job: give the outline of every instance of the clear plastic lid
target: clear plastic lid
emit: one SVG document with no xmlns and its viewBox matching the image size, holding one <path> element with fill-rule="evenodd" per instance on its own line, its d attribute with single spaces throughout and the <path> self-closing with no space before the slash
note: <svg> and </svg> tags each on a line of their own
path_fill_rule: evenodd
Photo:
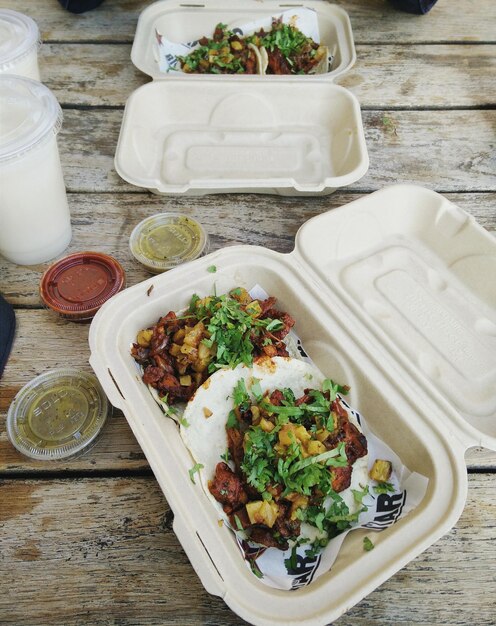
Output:
<svg viewBox="0 0 496 626">
<path fill-rule="evenodd" d="M 130 249 L 133 256 L 151 272 L 160 273 L 185 262 L 193 260 L 208 252 L 209 239 L 207 234 L 201 225 L 195 220 L 185 215 L 177 213 L 162 213 L 147 218 L 138 224 L 133 231 L 130 238 Z"/>
<path fill-rule="evenodd" d="M 92 374 L 69 368 L 63 368 L 49 371 L 35 378 L 21 389 L 10 406 L 7 417 L 7 433 L 11 442 L 17 450 L 28 457 L 40 460 L 57 460 L 77 456 L 87 451 L 103 427 L 109 412 L 109 403 L 97 378 Z"/>
<path fill-rule="evenodd" d="M 0 76 L 0 163 L 20 156 L 58 132 L 62 124 L 62 112 L 61 108 L 52 92 L 44 85 L 34 80 L 28 78 L 6 74 Z"/>
<path fill-rule="evenodd" d="M 7 9 L 0 9 L 0 71 L 8 71 L 10 66 L 35 49 L 39 47 L 41 43 L 39 29 L 35 21 L 31 18 L 21 13 Z"/>
<path fill-rule="evenodd" d="M 45 305 L 67 319 L 74 321 L 85 321 L 91 319 L 102 305 L 125 286 L 125 272 L 120 263 L 109 255 L 96 252 L 79 252 L 67 256 L 54 263 L 42 276 L 40 284 L 40 295 Z"/>
</svg>

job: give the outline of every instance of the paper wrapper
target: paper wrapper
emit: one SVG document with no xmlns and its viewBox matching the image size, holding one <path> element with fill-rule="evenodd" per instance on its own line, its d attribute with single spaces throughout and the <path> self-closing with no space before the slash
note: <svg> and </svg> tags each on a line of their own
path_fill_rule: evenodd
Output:
<svg viewBox="0 0 496 626">
<path fill-rule="evenodd" d="M 283 23 L 292 24 L 308 37 L 312 38 L 316 43 L 320 43 L 318 20 L 315 10 L 302 7 L 297 7 L 276 15 L 260 19 L 241 26 L 232 28 L 233 32 L 241 36 L 250 35 L 264 27 L 265 32 L 270 31 L 273 19 L 282 19 Z M 161 72 L 183 74 L 178 57 L 187 55 L 199 46 L 198 41 L 194 41 L 186 43 L 175 43 L 166 39 L 163 35 L 155 31 L 157 43 L 155 48 L 157 61 Z M 332 67 L 333 58 L 330 54 L 328 68 Z"/>
<path fill-rule="evenodd" d="M 331 540 L 321 552 L 314 556 L 308 556 L 309 546 L 303 545 L 293 550 L 282 551 L 276 548 L 266 548 L 242 539 L 239 532 L 231 529 L 235 535 L 237 543 L 247 566 L 261 581 L 269 586 L 283 590 L 294 590 L 307 585 L 324 573 L 329 571 L 337 557 L 341 546 L 347 534 L 355 529 L 362 528 L 377 531 L 384 530 L 412 511 L 422 500 L 427 490 L 428 480 L 425 476 L 411 471 L 405 466 L 393 450 L 371 432 L 364 417 L 355 410 L 340 396 L 341 402 L 357 420 L 367 440 L 368 446 L 369 471 L 376 459 L 390 461 L 394 470 L 388 481 L 394 489 L 387 493 L 376 494 L 374 490 L 377 483 L 369 479 L 369 494 L 364 497 L 362 503 L 367 509 L 360 514 L 357 522 L 351 524 L 350 528 Z M 298 336 L 292 330 L 285 339 L 290 356 L 313 363 L 306 353 Z M 178 407 L 172 411 L 162 402 L 153 388 L 149 387 L 158 403 L 168 416 L 179 422 L 185 407 Z M 248 291 L 253 299 L 265 299 L 269 296 L 258 284 Z"/>
</svg>

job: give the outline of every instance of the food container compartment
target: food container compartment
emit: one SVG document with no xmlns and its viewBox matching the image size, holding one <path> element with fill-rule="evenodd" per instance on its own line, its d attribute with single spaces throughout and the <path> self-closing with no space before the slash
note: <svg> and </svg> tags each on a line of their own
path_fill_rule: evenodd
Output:
<svg viewBox="0 0 496 626">
<path fill-rule="evenodd" d="M 377 279 L 378 251 L 387 259 L 392 237 L 405 248 L 415 249 L 423 262 L 432 261 L 443 266 L 444 290 L 433 278 L 431 287 L 445 294 L 436 309 L 461 320 L 462 330 L 453 327 L 455 345 L 469 335 L 464 297 L 484 307 L 484 322 L 476 323 L 475 332 L 484 334 L 496 317 L 495 307 L 482 278 L 471 284 L 470 294 L 463 282 L 473 255 L 480 256 L 482 265 L 495 262 L 496 242 L 471 219 L 434 192 L 411 186 L 397 186 L 376 193 L 340 209 L 316 218 L 301 228 L 293 254 L 284 255 L 261 248 L 246 246 L 229 247 L 137 285 L 112 298 L 98 313 L 90 329 L 91 363 L 111 401 L 123 410 L 175 515 L 174 529 L 207 591 L 222 597 L 231 609 L 252 624 L 329 624 L 450 529 L 461 514 L 466 499 L 467 481 L 464 451 L 481 443 L 496 450 L 496 428 L 493 420 L 479 418 L 480 409 L 460 411 L 453 403 L 447 386 L 436 388 L 422 370 L 422 362 L 406 364 L 410 354 L 407 339 L 394 350 L 358 307 L 360 300 L 351 290 L 358 285 L 365 290 Z M 402 520 L 373 537 L 375 550 L 364 553 L 362 542 L 365 532 L 359 529 L 349 533 L 331 570 L 300 590 L 288 593 L 266 587 L 247 569 L 229 530 L 218 525 L 217 513 L 198 484 L 191 484 L 188 473 L 194 462 L 182 442 L 176 424 L 165 416 L 143 383 L 128 350 L 138 331 L 169 311 L 185 308 L 193 291 L 203 295 L 224 292 L 237 285 L 251 287 L 258 282 L 269 294 L 278 296 L 278 305 L 297 319 L 296 330 L 307 352 L 324 373 L 352 385 L 350 403 L 365 416 L 372 430 L 390 446 L 410 469 L 429 477 L 428 491 L 422 503 Z M 493 379 L 495 368 L 486 356 L 472 350 L 473 372 L 488 364 L 485 381 Z M 404 272 L 406 284 L 417 269 L 414 263 L 402 264 L 401 254 L 397 266 L 385 275 Z M 342 278 L 368 259 L 369 272 L 365 278 Z M 481 405 L 491 406 L 496 394 L 494 385 L 481 392 Z M 429 354 L 437 353 L 436 337 L 426 334 L 432 341 Z M 457 364 L 452 353 L 443 356 L 453 367 Z M 434 298 L 423 298 L 418 305 L 429 306 Z M 213 264 L 218 269 L 214 275 L 207 271 Z"/>
<path fill-rule="evenodd" d="M 211 36 L 217 23 L 224 23 L 231 29 L 253 22 L 261 18 L 274 16 L 294 7 L 307 7 L 316 11 L 320 35 L 320 42 L 327 45 L 334 58 L 330 71 L 320 75 L 321 79 L 333 80 L 351 68 L 355 62 L 356 58 L 350 21 L 346 12 L 338 6 L 319 0 L 308 0 L 302 3 L 287 3 L 270 0 L 207 0 L 191 3 L 181 2 L 181 0 L 161 0 L 151 5 L 140 14 L 131 55 L 132 61 L 137 68 L 155 79 L 171 79 L 173 74 L 165 74 L 159 70 L 155 52 L 156 30 L 168 40 L 178 43 L 184 43 L 197 40 L 203 36 Z M 267 80 L 287 80 L 287 76 L 269 76 Z M 229 81 L 233 76 L 216 76 L 216 79 Z M 296 76 L 297 81 L 308 80 L 310 76 Z M 254 76 L 243 76 L 246 81 L 254 80 Z M 205 80 L 213 77 L 204 75 L 197 78 Z M 184 75 L 177 73 L 177 78 L 185 78 Z"/>
<path fill-rule="evenodd" d="M 158 193 L 178 194 L 183 193 L 196 194 L 243 191 L 288 194 L 311 194 L 330 193 L 361 178 L 368 169 L 368 158 L 358 101 L 350 92 L 329 82 L 310 80 L 300 87 L 289 82 L 246 82 L 231 76 L 231 81 L 205 81 L 201 87 L 201 106 L 198 105 L 198 80 L 185 78 L 180 81 L 155 81 L 140 88 L 132 94 L 127 103 L 115 158 L 116 171 L 128 182 Z"/>
</svg>

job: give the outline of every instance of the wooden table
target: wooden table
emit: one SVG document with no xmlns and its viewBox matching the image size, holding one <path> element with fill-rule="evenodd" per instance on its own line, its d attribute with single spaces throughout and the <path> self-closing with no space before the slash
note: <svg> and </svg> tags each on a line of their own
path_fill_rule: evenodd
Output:
<svg viewBox="0 0 496 626">
<path fill-rule="evenodd" d="M 489 231 L 496 231 L 495 125 L 496 7 L 494 0 L 442 0 L 423 18 L 396 11 L 384 0 L 340 0 L 352 20 L 358 59 L 355 67 L 340 83 L 354 92 L 361 104 L 370 161 L 369 173 L 351 187 L 324 198 L 283 198 L 274 196 L 228 195 L 197 198 L 159 198 L 123 182 L 114 170 L 113 160 L 124 104 L 131 91 L 149 80 L 131 65 L 130 51 L 139 12 L 149 4 L 144 0 L 106 0 L 99 9 L 77 17 L 63 10 L 55 0 L 3 0 L 2 5 L 31 15 L 39 23 L 44 43 L 40 53 L 41 76 L 62 104 L 65 118 L 59 141 L 75 234 L 68 252 L 92 249 L 112 254 L 125 266 L 129 286 L 149 276 L 130 256 L 127 240 L 135 223 L 160 210 L 180 210 L 198 219 L 210 233 L 214 249 L 237 243 L 257 244 L 289 253 L 298 227 L 309 218 L 395 182 L 415 182 L 441 192 L 477 218 Z M 0 386 L 0 624 L 31 625 L 49 624 L 74 625 L 212 624 L 225 626 L 244 623 L 219 600 L 206 594 L 171 529 L 172 514 L 122 414 L 114 413 L 96 447 L 79 460 L 48 465 L 18 455 L 8 442 L 4 426 L 7 409 L 18 390 L 33 377 L 52 368 L 70 365 L 89 371 L 88 327 L 62 321 L 41 306 L 38 294 L 39 278 L 46 265 L 25 268 L 0 260 L 0 289 L 16 309 L 18 328 L 12 354 Z M 359 626 L 458 624 L 496 624 L 496 503 L 494 492 L 496 453 L 477 449 L 467 455 L 470 489 L 465 511 L 454 529 L 336 622 L 341 626 Z"/>
</svg>

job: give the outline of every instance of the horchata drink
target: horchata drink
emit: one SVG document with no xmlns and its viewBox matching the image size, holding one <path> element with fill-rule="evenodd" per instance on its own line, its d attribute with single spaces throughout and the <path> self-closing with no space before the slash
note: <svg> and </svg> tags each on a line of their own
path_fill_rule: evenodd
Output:
<svg viewBox="0 0 496 626">
<path fill-rule="evenodd" d="M 38 61 L 38 51 L 40 44 L 40 36 L 38 26 L 33 19 L 23 14 L 7 9 L 0 9 L 0 73 L 14 74 L 27 77 L 36 80 L 40 80 Z"/>
<path fill-rule="evenodd" d="M 5 74 L 0 77 L 0 254 L 14 263 L 28 265 L 45 262 L 59 255 L 68 245 L 71 239 L 70 217 L 57 143 L 57 135 L 62 123 L 62 111 L 55 97 L 47 87 L 34 80 Z"/>
</svg>

